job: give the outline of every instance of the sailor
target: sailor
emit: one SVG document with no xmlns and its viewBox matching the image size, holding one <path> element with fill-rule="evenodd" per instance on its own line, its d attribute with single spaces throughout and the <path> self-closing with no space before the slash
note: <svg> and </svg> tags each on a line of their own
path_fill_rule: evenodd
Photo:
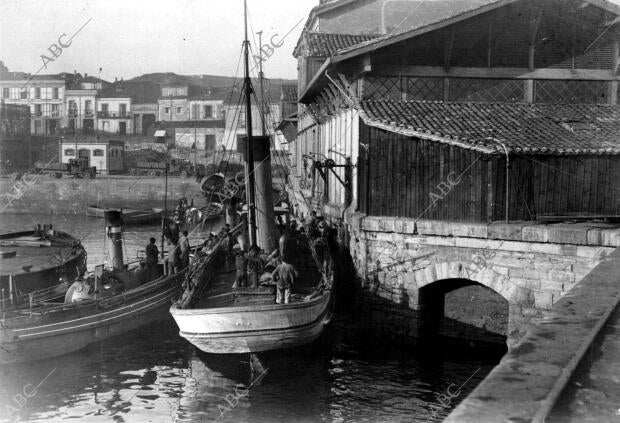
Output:
<svg viewBox="0 0 620 423">
<path fill-rule="evenodd" d="M 291 287 L 294 285 L 295 281 L 298 276 L 297 272 L 292 265 L 284 261 L 281 261 L 272 273 L 273 280 L 276 282 L 277 288 L 276 304 L 288 304 L 290 300 Z"/>
<path fill-rule="evenodd" d="M 235 256 L 236 279 L 233 288 L 243 288 L 247 286 L 247 259 L 243 251 L 237 243 L 233 248 L 233 252 Z"/>
<path fill-rule="evenodd" d="M 189 266 L 190 246 L 188 238 L 188 231 L 184 230 L 181 237 L 179 238 L 179 242 L 178 244 L 180 249 L 181 263 L 181 267 L 185 267 Z"/>
<path fill-rule="evenodd" d="M 264 268 L 262 260 L 260 256 L 260 248 L 254 244 L 249 250 L 247 263 L 248 271 L 247 269 L 248 277 L 248 285 L 252 288 L 257 288 L 259 281 L 259 279 L 263 272 Z"/>
<path fill-rule="evenodd" d="M 159 276 L 159 272 L 157 267 L 158 261 L 159 252 L 156 243 L 156 239 L 151 236 L 150 241 L 145 250 L 146 254 L 146 266 L 148 271 L 149 279 L 151 280 Z"/>
<path fill-rule="evenodd" d="M 169 275 L 177 273 L 181 270 L 181 264 L 180 249 L 178 245 L 173 243 L 169 241 L 169 251 L 167 259 L 167 270 Z"/>
</svg>

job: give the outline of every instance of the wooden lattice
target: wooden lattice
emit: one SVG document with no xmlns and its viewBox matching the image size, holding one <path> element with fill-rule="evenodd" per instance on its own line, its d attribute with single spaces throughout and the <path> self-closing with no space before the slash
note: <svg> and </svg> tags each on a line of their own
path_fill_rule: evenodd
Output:
<svg viewBox="0 0 620 423">
<path fill-rule="evenodd" d="M 449 97 L 450 101 L 475 102 L 516 102 L 523 101 L 524 97 L 524 81 L 516 80 L 484 79 L 458 78 L 454 78 L 450 80 L 450 93 Z"/>
<path fill-rule="evenodd" d="M 406 96 L 407 100 L 435 101 L 439 101 L 443 100 L 443 78 L 416 78 L 412 77 L 407 79 L 407 91 Z"/>
<path fill-rule="evenodd" d="M 366 77 L 364 80 L 363 97 L 364 99 L 387 100 L 400 100 L 401 98 L 400 77 Z"/>
<path fill-rule="evenodd" d="M 604 104 L 608 103 L 607 83 L 604 81 L 563 80 L 535 80 L 535 103 L 563 103 L 598 104 Z"/>
</svg>

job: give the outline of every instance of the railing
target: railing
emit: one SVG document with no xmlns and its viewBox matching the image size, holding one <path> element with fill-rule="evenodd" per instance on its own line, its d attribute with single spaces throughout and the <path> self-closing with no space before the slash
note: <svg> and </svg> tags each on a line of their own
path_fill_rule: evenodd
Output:
<svg viewBox="0 0 620 423">
<path fill-rule="evenodd" d="M 129 112 L 114 112 L 98 111 L 97 113 L 97 117 L 100 118 L 131 118 L 131 113 Z"/>
</svg>

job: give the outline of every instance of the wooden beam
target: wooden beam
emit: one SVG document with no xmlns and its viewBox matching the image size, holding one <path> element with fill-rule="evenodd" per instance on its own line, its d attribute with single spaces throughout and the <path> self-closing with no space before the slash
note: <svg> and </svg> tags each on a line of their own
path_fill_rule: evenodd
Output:
<svg viewBox="0 0 620 423">
<path fill-rule="evenodd" d="M 540 22 L 542 17 L 543 10 L 544 9 L 540 8 L 530 27 L 529 42 L 529 46 L 528 65 L 530 70 L 534 70 L 535 66 L 535 43 L 537 34 L 540 26 Z"/>
<path fill-rule="evenodd" d="M 444 68 L 446 72 L 449 71 L 453 48 L 455 35 L 455 31 L 453 29 L 449 31 L 449 35 L 445 41 L 444 50 Z"/>
<path fill-rule="evenodd" d="M 488 33 L 487 54 L 487 68 L 491 68 L 492 47 L 492 20 L 489 20 L 488 29 Z"/>
<path fill-rule="evenodd" d="M 527 103 L 534 103 L 534 80 L 530 79 L 528 79 L 524 81 L 524 101 Z"/>
<path fill-rule="evenodd" d="M 612 74 L 609 69 L 600 70 L 584 69 L 561 69 L 543 68 L 531 70 L 527 68 L 521 68 L 497 67 L 493 68 L 479 67 L 452 67 L 447 71 L 441 66 L 416 66 L 387 65 L 377 69 L 373 76 L 385 76 L 404 75 L 414 77 L 448 77 L 503 79 L 533 79 L 566 80 L 579 80 L 620 81 L 620 75 Z"/>
</svg>

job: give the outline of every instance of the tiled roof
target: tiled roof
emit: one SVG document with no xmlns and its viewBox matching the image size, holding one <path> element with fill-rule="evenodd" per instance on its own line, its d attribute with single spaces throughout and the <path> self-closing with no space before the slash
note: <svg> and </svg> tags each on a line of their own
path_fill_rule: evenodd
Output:
<svg viewBox="0 0 620 423">
<path fill-rule="evenodd" d="M 285 102 L 297 102 L 297 85 L 295 84 L 283 84 L 281 88 L 281 100 Z"/>
<path fill-rule="evenodd" d="M 298 56 L 302 53 L 300 48 L 306 48 L 302 55 L 317 57 L 328 57 L 334 54 L 339 50 L 344 49 L 375 39 L 381 35 L 375 34 L 343 34 L 331 33 L 309 32 L 304 35 L 305 39 L 305 47 L 301 44 L 296 47 L 294 56 Z"/>
<path fill-rule="evenodd" d="M 361 116 L 366 124 L 406 135 L 435 140 L 485 152 L 503 151 L 497 142 L 488 138 L 494 138 L 503 142 L 509 150 L 516 153 L 537 154 L 620 154 L 620 106 L 598 105 L 565 105 L 510 103 L 466 103 L 372 100 L 361 101 Z"/>
</svg>

